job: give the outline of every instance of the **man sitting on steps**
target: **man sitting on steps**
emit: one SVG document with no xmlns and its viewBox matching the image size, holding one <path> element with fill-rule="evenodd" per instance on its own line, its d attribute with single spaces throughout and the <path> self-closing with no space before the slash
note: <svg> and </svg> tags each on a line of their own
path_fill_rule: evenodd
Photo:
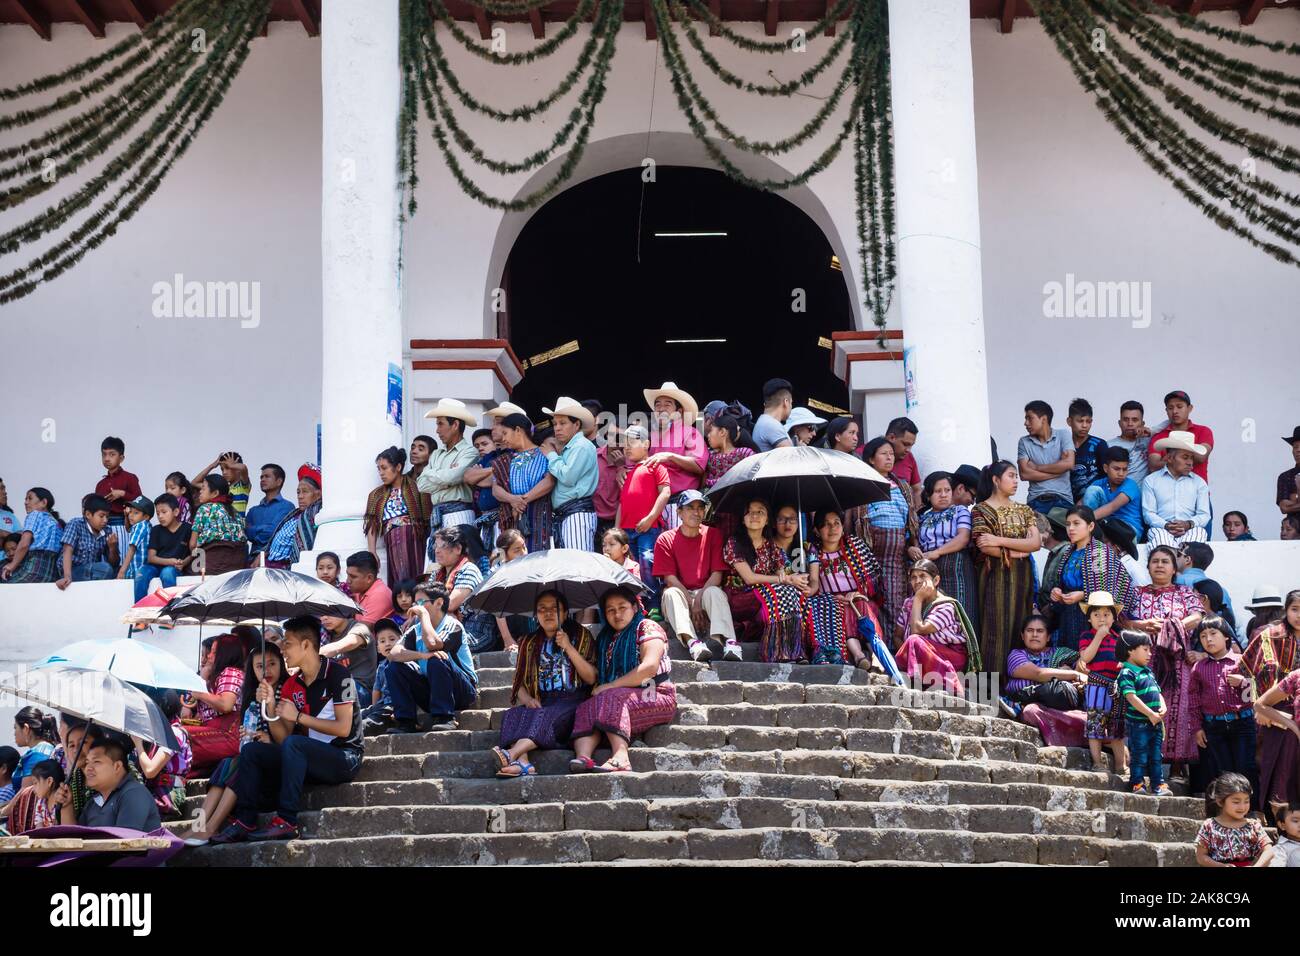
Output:
<svg viewBox="0 0 1300 956">
<path fill-rule="evenodd" d="M 683 492 L 678 511 L 681 525 L 659 536 L 655 543 L 653 568 L 654 576 L 664 580 L 661 602 L 668 628 L 684 642 L 695 661 L 709 661 L 713 655 L 700 636 L 700 631 L 725 643 L 723 659 L 741 661 L 741 648 L 736 638 L 728 600 L 721 586 L 723 574 L 728 568 L 722 556 L 722 536 L 718 528 L 704 527 L 705 505 L 704 497 L 697 489 Z"/>
<path fill-rule="evenodd" d="M 416 719 L 418 707 L 426 707 L 433 720 L 432 731 L 457 729 L 455 713 L 472 705 L 477 695 L 478 680 L 471 652 L 461 622 L 448 611 L 449 595 L 444 586 L 435 584 L 427 587 L 428 603 L 413 604 L 410 614 L 419 620 L 417 626 L 408 630 L 402 646 L 396 647 L 389 652 L 388 659 L 391 663 L 419 662 L 422 669 L 392 668 L 389 674 L 389 692 L 393 701 L 393 724 L 387 734 L 417 733 Z"/>
</svg>

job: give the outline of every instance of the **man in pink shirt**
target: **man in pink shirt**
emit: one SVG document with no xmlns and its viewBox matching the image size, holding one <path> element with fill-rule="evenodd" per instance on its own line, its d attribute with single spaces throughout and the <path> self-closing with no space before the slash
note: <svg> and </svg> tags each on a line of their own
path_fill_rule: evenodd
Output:
<svg viewBox="0 0 1300 956">
<path fill-rule="evenodd" d="M 372 627 L 379 620 L 390 616 L 394 613 L 393 595 L 387 584 L 378 579 L 379 565 L 374 555 L 367 551 L 359 551 L 349 556 L 346 562 L 346 574 L 353 599 L 361 606 L 362 610 L 356 617 L 357 621 Z"/>
<path fill-rule="evenodd" d="M 887 428 L 885 437 L 889 440 L 894 450 L 896 461 L 893 473 L 907 484 L 911 491 L 913 505 L 919 507 L 923 481 L 918 464 L 911 451 L 917 439 L 918 431 L 916 424 L 908 417 L 900 417 L 891 421 Z"/>
<path fill-rule="evenodd" d="M 698 404 L 691 396 L 671 382 L 665 382 L 660 389 L 645 389 L 644 395 L 654 414 L 651 430 L 649 463 L 662 465 L 669 473 L 670 500 L 664 511 L 664 527 L 671 529 L 679 525 L 677 500 L 684 490 L 698 488 L 708 460 L 708 445 L 694 425 L 699 416 Z"/>
</svg>

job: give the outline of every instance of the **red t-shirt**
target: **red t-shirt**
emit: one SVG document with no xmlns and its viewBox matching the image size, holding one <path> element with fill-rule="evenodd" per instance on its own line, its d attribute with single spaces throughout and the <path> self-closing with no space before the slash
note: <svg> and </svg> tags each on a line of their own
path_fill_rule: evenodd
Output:
<svg viewBox="0 0 1300 956">
<path fill-rule="evenodd" d="M 659 487 L 670 485 L 669 471 L 661 464 L 648 465 L 646 461 L 642 461 L 629 471 L 623 485 L 621 496 L 621 524 L 624 529 L 632 529 L 651 512 L 659 493 Z M 663 524 L 661 514 L 659 524 Z"/>
<path fill-rule="evenodd" d="M 363 611 L 354 618 L 359 622 L 372 626 L 378 621 L 393 614 L 394 610 L 393 595 L 391 590 L 382 579 L 377 578 L 361 597 L 355 598 Z"/>
<path fill-rule="evenodd" d="M 710 575 L 716 572 L 726 573 L 728 569 L 722 554 L 722 535 L 716 528 L 701 526 L 701 534 L 692 538 L 682 534 L 680 528 L 669 530 L 660 535 L 655 544 L 653 568 L 654 577 L 672 575 L 678 578 L 687 589 L 696 590 L 703 587 Z"/>
<path fill-rule="evenodd" d="M 1214 438 L 1212 430 L 1208 427 L 1189 422 L 1184 431 L 1190 431 L 1194 436 L 1195 443 L 1209 446 L 1213 446 Z M 1149 448 L 1154 453 L 1165 454 L 1155 447 L 1158 440 L 1168 437 L 1173 429 L 1171 426 L 1151 436 Z M 1208 461 L 1194 464 L 1193 472 L 1199 476 L 1208 483 Z"/>
<path fill-rule="evenodd" d="M 110 501 L 110 515 L 123 516 L 126 503 L 143 495 L 136 476 L 120 468 L 116 473 L 111 475 L 107 474 L 99 480 L 95 487 L 95 494 L 106 497 L 110 491 L 120 490 L 125 492 L 125 496 Z"/>
<path fill-rule="evenodd" d="M 893 474 L 902 480 L 909 486 L 921 484 L 922 480 L 917 462 L 913 454 L 909 451 L 902 459 L 897 461 L 893 470 Z"/>
</svg>

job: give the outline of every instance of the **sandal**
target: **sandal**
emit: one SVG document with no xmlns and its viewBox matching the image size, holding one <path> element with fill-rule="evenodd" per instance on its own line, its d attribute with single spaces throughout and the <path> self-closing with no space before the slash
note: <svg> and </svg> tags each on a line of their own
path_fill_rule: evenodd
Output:
<svg viewBox="0 0 1300 956">
<path fill-rule="evenodd" d="M 607 764 L 594 765 L 594 772 L 603 773 L 631 772 L 631 765 L 612 764 L 614 765 Z"/>
<path fill-rule="evenodd" d="M 590 757 L 576 756 L 569 761 L 568 769 L 570 774 L 578 774 L 592 772 L 598 770 L 597 766 Z"/>
<path fill-rule="evenodd" d="M 864 655 L 856 660 L 854 663 L 854 667 L 858 669 L 868 670 L 868 671 L 872 669 L 873 662 L 871 656 Z"/>
<path fill-rule="evenodd" d="M 1091 768 L 1092 772 L 1104 772 L 1109 773 L 1110 768 L 1105 762 L 1094 762 Z"/>
<path fill-rule="evenodd" d="M 490 750 L 496 757 L 500 765 L 499 769 L 503 769 L 510 765 L 511 759 L 508 752 L 499 746 L 495 746 Z"/>
<path fill-rule="evenodd" d="M 495 775 L 499 778 L 513 778 L 529 776 L 536 776 L 536 771 L 535 766 L 525 760 L 513 760 L 506 766 L 499 770 Z"/>
</svg>

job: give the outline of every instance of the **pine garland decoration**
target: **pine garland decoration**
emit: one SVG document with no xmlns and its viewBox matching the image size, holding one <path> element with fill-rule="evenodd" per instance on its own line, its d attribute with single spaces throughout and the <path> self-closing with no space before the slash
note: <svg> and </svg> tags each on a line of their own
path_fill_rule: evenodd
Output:
<svg viewBox="0 0 1300 956">
<path fill-rule="evenodd" d="M 482 59 L 501 65 L 516 65 L 533 62 L 551 55 L 576 34 L 580 25 L 590 17 L 597 3 L 604 0 L 580 0 L 572 16 L 566 20 L 556 34 L 529 50 L 519 54 L 497 54 L 483 47 L 481 43 L 468 35 L 451 15 L 442 0 L 428 0 L 428 4 L 459 44 L 472 54 Z"/>
</svg>

